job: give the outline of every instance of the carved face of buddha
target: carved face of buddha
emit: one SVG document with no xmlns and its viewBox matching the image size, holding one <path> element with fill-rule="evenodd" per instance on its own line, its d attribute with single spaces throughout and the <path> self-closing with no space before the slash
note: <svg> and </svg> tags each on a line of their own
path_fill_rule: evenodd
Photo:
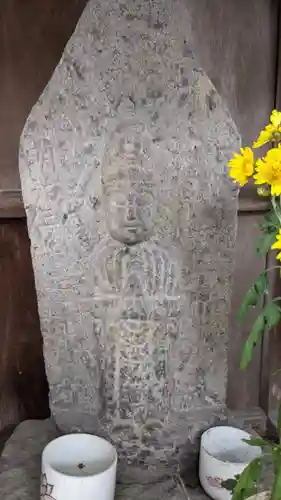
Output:
<svg viewBox="0 0 281 500">
<path fill-rule="evenodd" d="M 127 245 L 133 245 L 148 239 L 151 235 L 153 224 L 153 218 L 155 211 L 155 201 L 153 195 L 151 182 L 149 182 L 148 176 L 142 164 L 141 145 L 139 142 L 128 142 L 121 140 L 116 152 L 112 151 L 107 157 L 103 169 L 103 182 L 104 202 L 106 215 L 107 225 L 110 235 L 116 240 Z"/>
</svg>

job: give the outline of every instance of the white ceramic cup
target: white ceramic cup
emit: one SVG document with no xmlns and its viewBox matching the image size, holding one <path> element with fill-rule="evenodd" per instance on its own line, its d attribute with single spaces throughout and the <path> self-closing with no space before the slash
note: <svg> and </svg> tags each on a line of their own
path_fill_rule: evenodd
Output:
<svg viewBox="0 0 281 500">
<path fill-rule="evenodd" d="M 211 428 L 203 433 L 201 440 L 199 467 L 199 476 L 202 487 L 209 496 L 215 500 L 231 500 L 231 492 L 222 487 L 222 481 L 232 478 L 241 473 L 250 462 L 255 458 L 261 455 L 261 449 L 258 447 L 254 447 L 247 444 L 242 440 L 251 438 L 250 434 L 242 430 L 233 427 L 225 426 L 220 426 Z"/>
<path fill-rule="evenodd" d="M 99 437 L 88 434 L 82 434 L 76 433 L 62 436 L 50 442 L 45 448 L 42 454 L 41 492 L 40 497 L 41 500 L 114 500 L 116 480 L 117 453 L 114 447 L 107 441 Z"/>
</svg>

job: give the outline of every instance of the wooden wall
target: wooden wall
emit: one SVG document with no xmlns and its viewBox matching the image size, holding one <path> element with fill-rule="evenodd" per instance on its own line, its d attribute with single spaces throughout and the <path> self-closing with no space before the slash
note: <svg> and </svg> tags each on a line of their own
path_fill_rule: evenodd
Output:
<svg viewBox="0 0 281 500">
<path fill-rule="evenodd" d="M 279 0 L 191 0 L 191 10 L 194 44 L 199 59 L 217 89 L 225 100 L 236 122 L 245 143 L 250 143 L 256 136 L 258 130 L 267 122 L 269 114 L 274 105 L 276 80 L 278 8 Z"/>
<path fill-rule="evenodd" d="M 48 415 L 48 402 L 46 396 L 48 389 L 45 375 L 38 315 L 32 265 L 31 265 L 29 241 L 25 219 L 1 219 L 0 228 L 0 277 L 1 281 L 0 294 L 0 322 L 1 328 L 0 347 L 0 429 L 11 423 L 24 419 L 28 416 L 34 418 L 41 418 Z"/>
<path fill-rule="evenodd" d="M 47 83 L 86 3 L 86 0 L 0 0 L 0 62 L 1 66 L 0 83 L 0 280 L 0 430 L 8 424 L 13 424 L 28 418 L 43 418 L 49 416 L 48 399 L 48 387 L 45 374 L 42 345 L 30 251 L 30 245 L 26 225 L 25 214 L 22 203 L 18 167 L 18 149 L 20 134 L 30 110 Z"/>
<path fill-rule="evenodd" d="M 0 56 L 1 66 L 0 89 L 0 149 L 1 153 L 0 166 L 0 188 L 20 188 L 18 169 L 18 151 L 19 137 L 27 116 L 47 83 L 63 51 L 65 45 L 73 31 L 87 0 L 0 0 Z"/>
<path fill-rule="evenodd" d="M 48 81 L 59 59 L 63 49 L 85 5 L 87 0 L 0 0 L 0 59 L 1 63 L 0 92 L 0 267 L 1 296 L 0 317 L 0 429 L 9 422 L 14 423 L 29 417 L 43 417 L 48 415 L 47 387 L 44 369 L 40 331 L 24 210 L 21 202 L 18 166 L 18 147 L 20 134 L 28 113 Z M 261 126 L 265 123 L 274 104 L 275 90 L 277 23 L 277 0 L 185 0 L 189 4 L 193 29 L 193 41 L 199 60 L 232 111 L 245 142 L 251 141 Z M 261 353 L 257 352 L 255 360 L 248 372 L 242 376 L 239 369 L 240 350 L 247 332 L 234 323 L 230 342 L 228 398 L 233 408 L 259 404 L 260 396 L 259 378 L 261 366 Z M 253 260 L 249 236 L 254 233 L 253 224 L 258 218 L 251 194 L 241 201 L 241 208 L 232 315 L 233 319 L 241 298 L 257 268 Z M 238 380 L 242 390 L 234 389 Z"/>
<path fill-rule="evenodd" d="M 281 323 L 275 329 L 268 337 L 267 356 L 266 354 L 265 363 L 271 368 L 266 372 L 267 378 L 267 384 L 265 390 L 267 389 L 269 394 L 268 407 L 268 413 L 271 420 L 275 425 L 277 421 L 277 410 L 281 401 L 281 370 L 280 372 L 281 364 Z M 278 61 L 277 68 L 276 91 L 276 106 L 278 110 L 281 110 L 281 1 L 279 5 L 278 17 L 279 21 L 278 44 Z M 273 291 L 276 296 L 281 296 L 281 287 L 280 274 L 277 270 L 273 279 Z M 268 265 L 276 265 L 275 256 L 270 256 Z"/>
<path fill-rule="evenodd" d="M 278 13 L 280 0 L 195 0 L 191 2 L 192 8 L 193 43 L 199 60 L 225 101 L 235 120 L 242 137 L 243 143 L 250 146 L 260 130 L 268 122 L 270 114 L 275 105 L 277 78 L 277 51 L 279 39 Z M 240 372 L 239 362 L 243 345 L 254 317 L 250 316 L 242 326 L 237 321 L 237 312 L 243 296 L 253 280 L 265 266 L 265 261 L 259 260 L 255 257 L 255 240 L 258 235 L 256 224 L 261 220 L 261 213 L 266 206 L 262 200 L 257 197 L 252 187 L 241 190 L 240 201 L 239 223 L 236 250 L 236 262 L 233 292 L 229 348 L 228 405 L 232 408 L 239 408 L 263 406 L 266 411 L 271 367 L 269 361 L 269 349 L 275 352 L 273 339 L 265 338 L 263 349 L 257 348 L 252 362 L 246 372 Z"/>
</svg>

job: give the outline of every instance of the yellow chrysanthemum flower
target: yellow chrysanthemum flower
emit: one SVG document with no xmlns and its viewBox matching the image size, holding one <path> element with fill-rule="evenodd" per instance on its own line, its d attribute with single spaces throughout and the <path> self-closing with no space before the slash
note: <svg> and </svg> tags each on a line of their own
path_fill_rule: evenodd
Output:
<svg viewBox="0 0 281 500">
<path fill-rule="evenodd" d="M 277 250 L 281 250 L 281 229 L 279 229 L 279 234 L 277 236 L 276 241 L 271 247 L 272 250 L 279 249 Z M 281 260 L 281 252 L 279 252 L 276 257 L 279 260 Z"/>
<path fill-rule="evenodd" d="M 279 196 L 281 193 L 281 144 L 277 147 L 269 150 L 266 155 L 263 159 L 258 159 L 256 163 L 256 172 L 254 176 L 255 184 L 260 185 L 267 184 L 271 186 L 271 195 L 274 196 L 274 195 Z"/>
<path fill-rule="evenodd" d="M 269 142 L 273 140 L 280 140 L 281 138 L 281 112 L 276 111 L 278 110 L 273 110 L 271 115 L 270 120 L 271 123 L 268 125 L 261 131 L 259 136 L 257 140 L 253 143 L 253 148 L 258 148 Z"/>
<path fill-rule="evenodd" d="M 253 175 L 254 169 L 254 158 L 253 151 L 248 147 L 246 148 L 241 148 L 240 151 L 241 154 L 234 154 L 234 156 L 228 163 L 229 169 L 230 169 L 229 173 L 230 177 L 234 179 L 240 186 L 244 186 L 248 182 L 249 178 Z"/>
</svg>

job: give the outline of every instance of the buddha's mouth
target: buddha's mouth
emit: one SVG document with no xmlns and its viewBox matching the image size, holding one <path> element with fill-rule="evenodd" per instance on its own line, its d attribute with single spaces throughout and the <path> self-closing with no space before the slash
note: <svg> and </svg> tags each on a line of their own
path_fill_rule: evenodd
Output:
<svg viewBox="0 0 281 500">
<path fill-rule="evenodd" d="M 124 224 L 124 228 L 130 230 L 138 230 L 143 228 L 144 227 L 140 224 L 136 222 L 127 222 Z"/>
</svg>

